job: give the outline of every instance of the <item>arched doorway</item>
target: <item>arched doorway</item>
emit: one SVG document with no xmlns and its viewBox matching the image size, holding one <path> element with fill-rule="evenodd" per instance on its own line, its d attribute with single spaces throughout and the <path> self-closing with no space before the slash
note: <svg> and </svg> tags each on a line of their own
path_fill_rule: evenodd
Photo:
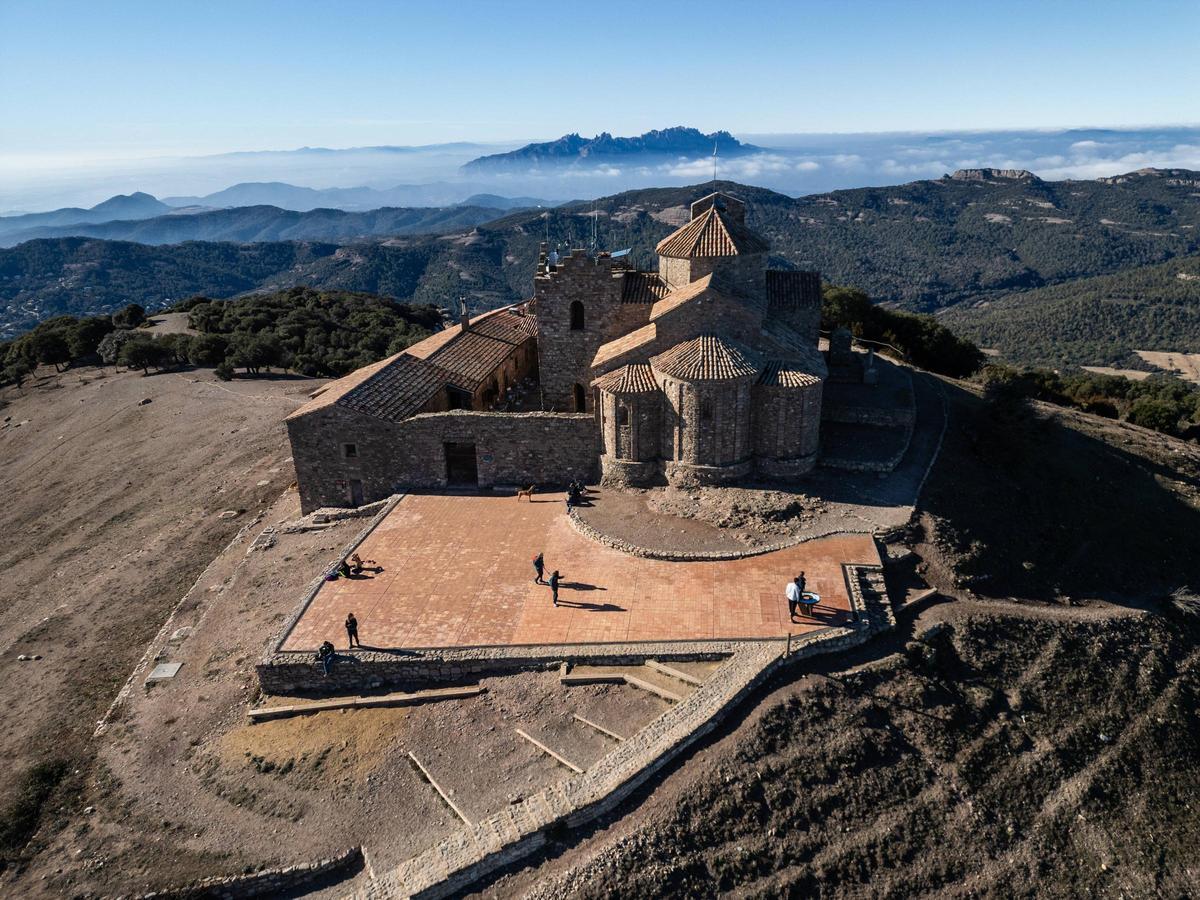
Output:
<svg viewBox="0 0 1200 900">
<path fill-rule="evenodd" d="M 577 300 L 571 303 L 569 308 L 570 324 L 570 330 L 584 330 L 585 324 L 585 312 L 583 304 Z"/>
</svg>

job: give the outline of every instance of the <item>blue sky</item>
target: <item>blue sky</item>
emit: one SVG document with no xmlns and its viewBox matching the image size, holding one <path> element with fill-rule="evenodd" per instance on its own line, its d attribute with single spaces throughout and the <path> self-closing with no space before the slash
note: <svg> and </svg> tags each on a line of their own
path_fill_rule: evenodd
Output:
<svg viewBox="0 0 1200 900">
<path fill-rule="evenodd" d="M 570 131 L 628 134 L 676 124 L 746 133 L 1028 128 L 1196 123 L 1198 112 L 1200 2 L 1058 2 L 989 4 L 918 2 L 596 2 L 306 2 L 299 0 L 73 2 L 0 0 L 0 154 L 8 159 L 83 160 L 310 146 L 346 146 L 548 138 Z"/>
</svg>

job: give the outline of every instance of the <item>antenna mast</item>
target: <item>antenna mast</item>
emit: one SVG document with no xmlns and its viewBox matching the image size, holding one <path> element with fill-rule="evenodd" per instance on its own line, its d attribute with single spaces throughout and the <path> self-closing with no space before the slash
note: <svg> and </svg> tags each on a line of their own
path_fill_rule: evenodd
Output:
<svg viewBox="0 0 1200 900">
<path fill-rule="evenodd" d="M 714 145 L 712 157 L 713 171 L 713 189 L 716 190 L 717 178 L 718 143 L 715 137 L 714 140 Z"/>
</svg>

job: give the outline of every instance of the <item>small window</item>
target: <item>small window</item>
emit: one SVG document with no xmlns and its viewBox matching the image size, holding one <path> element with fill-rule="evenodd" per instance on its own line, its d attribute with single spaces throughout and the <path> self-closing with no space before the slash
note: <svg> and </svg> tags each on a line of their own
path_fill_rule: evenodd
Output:
<svg viewBox="0 0 1200 900">
<path fill-rule="evenodd" d="M 350 459 L 351 458 L 357 458 L 358 454 L 357 449 L 357 445 L 353 443 L 345 443 L 343 446 L 343 452 L 344 458 Z"/>
<path fill-rule="evenodd" d="M 617 422 L 618 426 L 629 426 L 629 409 L 623 405 L 619 405 L 617 408 Z"/>
<path fill-rule="evenodd" d="M 585 390 L 581 384 L 576 383 L 573 387 L 573 399 L 575 412 L 586 412 L 586 395 Z"/>
<path fill-rule="evenodd" d="M 700 417 L 702 421 L 711 421 L 713 417 L 713 410 L 711 400 L 703 400 L 700 405 Z"/>
<path fill-rule="evenodd" d="M 570 306 L 570 330 L 584 330 L 585 324 L 585 314 L 583 304 L 579 301 L 573 301 Z"/>
</svg>

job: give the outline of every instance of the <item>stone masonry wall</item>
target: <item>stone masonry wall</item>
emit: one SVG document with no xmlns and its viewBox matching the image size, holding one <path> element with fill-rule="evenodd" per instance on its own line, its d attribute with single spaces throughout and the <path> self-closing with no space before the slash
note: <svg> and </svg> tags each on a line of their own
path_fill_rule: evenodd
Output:
<svg viewBox="0 0 1200 900">
<path fill-rule="evenodd" d="M 754 431 L 756 456 L 769 459 L 784 460 L 814 456 L 819 449 L 822 395 L 822 383 L 802 387 L 789 387 L 758 385 L 754 389 Z"/>
<path fill-rule="evenodd" d="M 362 860 L 361 848 L 355 847 L 335 856 L 310 863 L 272 869 L 266 869 L 235 876 L 209 878 L 176 888 L 171 888 L 144 895 L 139 900 L 227 900 L 269 896 L 274 897 L 308 885 L 325 876 L 342 870 Z"/>
<path fill-rule="evenodd" d="M 538 366 L 544 409 L 575 412 L 574 385 L 583 386 L 587 412 L 593 409 L 590 363 L 600 345 L 619 335 L 622 273 L 614 271 L 611 258 L 589 256 L 582 250 L 575 250 L 552 270 L 540 270 L 535 277 L 535 309 L 538 326 Z M 571 330 L 571 304 L 581 302 L 584 312 L 584 328 Z"/>
<path fill-rule="evenodd" d="M 395 424 L 331 405 L 287 422 L 304 514 L 322 507 L 349 506 L 348 481 L 353 478 L 362 483 L 364 503 L 378 501 L 406 488 L 441 488 L 447 484 L 444 443 L 475 444 L 480 487 L 502 484 L 562 484 L 576 477 L 595 478 L 599 451 L 595 421 L 589 414 L 452 411 L 422 414 Z M 343 448 L 347 442 L 356 445 L 357 456 L 347 460 Z"/>
</svg>

